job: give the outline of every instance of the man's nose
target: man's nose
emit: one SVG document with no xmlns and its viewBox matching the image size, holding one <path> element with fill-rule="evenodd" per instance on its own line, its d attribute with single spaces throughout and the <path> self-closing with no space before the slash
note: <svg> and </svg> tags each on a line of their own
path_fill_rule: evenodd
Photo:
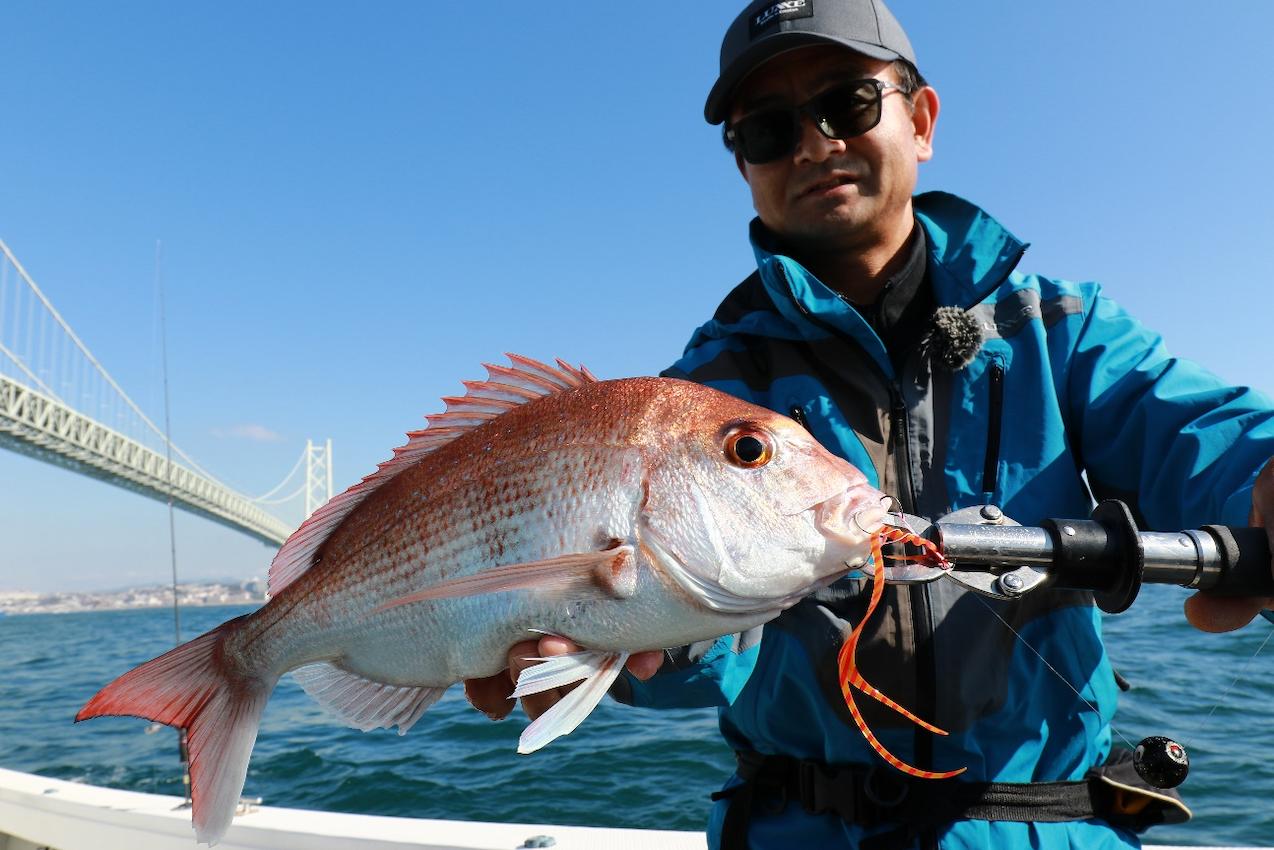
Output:
<svg viewBox="0 0 1274 850">
<path fill-rule="evenodd" d="M 823 162 L 830 156 L 844 152 L 846 148 L 845 143 L 841 140 L 829 138 L 821 132 L 809 115 L 801 114 L 800 119 L 800 136 L 794 156 L 797 162 Z"/>
</svg>

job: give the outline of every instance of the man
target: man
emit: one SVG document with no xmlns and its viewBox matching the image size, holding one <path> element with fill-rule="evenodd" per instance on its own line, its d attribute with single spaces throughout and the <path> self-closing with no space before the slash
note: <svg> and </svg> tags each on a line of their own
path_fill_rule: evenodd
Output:
<svg viewBox="0 0 1274 850">
<path fill-rule="evenodd" d="M 940 192 L 913 197 L 918 165 L 931 157 L 940 99 L 918 73 L 908 37 L 880 0 L 764 0 L 750 4 L 728 29 L 705 115 L 720 124 L 758 212 L 750 230 L 759 269 L 732 292 L 667 374 L 702 382 L 790 415 L 913 513 L 934 518 L 960 508 L 994 503 L 1019 522 L 1088 514 L 1092 497 L 1125 499 L 1145 528 L 1174 529 L 1213 523 L 1274 525 L 1274 404 L 1252 391 L 1230 388 L 1194 365 L 1169 358 L 1159 341 L 1092 286 L 1017 272 L 1024 244 L 972 203 Z M 990 603 L 949 583 L 891 587 L 859 646 L 864 677 L 913 711 L 951 732 L 940 739 L 873 705 L 863 707 L 868 723 L 902 760 L 929 770 L 968 769 L 955 781 L 909 780 L 882 764 L 857 731 L 841 696 L 834 660 L 845 635 L 866 609 L 862 583 L 845 580 L 806 599 L 763 628 L 703 647 L 636 656 L 614 695 L 647 706 L 718 705 L 723 733 L 740 763 L 713 810 L 708 838 L 712 847 L 960 847 L 1110 848 L 1136 846 L 1135 830 L 1189 814 L 1163 792 L 1138 790 L 1133 772 L 1109 765 L 1116 687 L 1090 594 L 1062 591 L 1036 592 L 1013 604 Z M 1273 600 L 1225 600 L 1196 595 L 1186 606 L 1191 623 L 1208 630 L 1237 629 Z M 499 717 L 508 712 L 509 677 L 466 683 L 474 704 Z M 510 651 L 513 675 L 531 656 L 570 650 L 569 641 L 548 638 Z M 527 699 L 528 715 L 543 712 L 556 694 Z"/>
</svg>

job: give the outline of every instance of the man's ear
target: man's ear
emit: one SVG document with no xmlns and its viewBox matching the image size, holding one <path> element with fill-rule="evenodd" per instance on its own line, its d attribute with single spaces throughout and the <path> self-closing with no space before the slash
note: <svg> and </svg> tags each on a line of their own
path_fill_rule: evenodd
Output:
<svg viewBox="0 0 1274 850">
<path fill-rule="evenodd" d="M 926 86 L 913 93 L 912 98 L 913 107 L 912 112 L 917 158 L 918 162 L 926 162 L 933 157 L 933 138 L 940 107 L 940 101 L 936 91 L 932 87 Z"/>
</svg>

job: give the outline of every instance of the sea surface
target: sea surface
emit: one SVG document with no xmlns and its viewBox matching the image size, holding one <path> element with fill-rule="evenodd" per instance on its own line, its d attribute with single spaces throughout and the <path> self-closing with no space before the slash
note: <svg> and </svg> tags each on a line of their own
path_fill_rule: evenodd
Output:
<svg viewBox="0 0 1274 850">
<path fill-rule="evenodd" d="M 495 724 L 471 709 L 455 687 L 405 737 L 386 730 L 366 734 L 337 725 L 286 676 L 268 704 L 244 790 L 271 805 L 396 816 L 696 830 L 703 827 L 711 793 L 730 772 L 733 756 L 718 737 L 713 710 L 640 711 L 606 701 L 572 734 L 532 756 L 515 755 L 516 740 L 525 720 L 520 714 Z M 1193 845 L 1274 844 L 1274 641 L 1255 657 L 1272 628 L 1265 620 L 1229 635 L 1205 635 L 1187 627 L 1180 611 L 1185 592 L 1175 587 L 1149 587 L 1129 612 L 1106 618 L 1106 636 L 1117 668 L 1134 686 L 1122 698 L 1116 732 L 1133 743 L 1148 735 L 1168 735 L 1188 748 L 1193 766 L 1183 791 L 1197 816 L 1188 825 L 1154 828 L 1145 840 Z M 69 780 L 163 794 L 183 795 L 175 733 L 166 727 L 146 735 L 147 722 L 129 718 L 103 718 L 76 725 L 72 716 L 97 689 L 115 676 L 171 647 L 174 636 L 171 611 L 147 610 L 0 617 L 0 766 Z M 183 639 L 188 639 L 251 608 L 221 607 L 182 610 Z"/>
</svg>

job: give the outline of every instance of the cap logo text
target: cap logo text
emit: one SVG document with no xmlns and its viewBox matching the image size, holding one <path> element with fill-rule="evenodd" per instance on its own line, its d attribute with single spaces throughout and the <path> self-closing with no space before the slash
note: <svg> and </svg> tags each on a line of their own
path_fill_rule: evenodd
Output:
<svg viewBox="0 0 1274 850">
<path fill-rule="evenodd" d="M 756 39 L 764 30 L 782 20 L 807 17 L 813 17 L 813 0 L 778 0 L 758 9 L 751 17 L 749 21 L 749 39 Z"/>
</svg>

